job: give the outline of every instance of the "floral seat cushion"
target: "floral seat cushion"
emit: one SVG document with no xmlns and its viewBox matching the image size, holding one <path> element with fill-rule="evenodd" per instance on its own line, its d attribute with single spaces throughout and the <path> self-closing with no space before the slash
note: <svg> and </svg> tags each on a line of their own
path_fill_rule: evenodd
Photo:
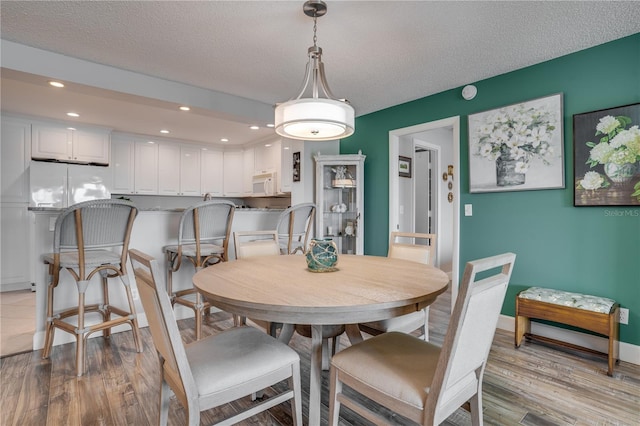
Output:
<svg viewBox="0 0 640 426">
<path fill-rule="evenodd" d="M 613 305 L 616 304 L 614 300 L 607 298 L 595 296 L 556 290 L 552 289 L 536 287 L 532 287 L 519 293 L 518 297 L 525 299 L 536 300 L 548 303 L 581 309 L 594 312 L 609 314 Z"/>
</svg>

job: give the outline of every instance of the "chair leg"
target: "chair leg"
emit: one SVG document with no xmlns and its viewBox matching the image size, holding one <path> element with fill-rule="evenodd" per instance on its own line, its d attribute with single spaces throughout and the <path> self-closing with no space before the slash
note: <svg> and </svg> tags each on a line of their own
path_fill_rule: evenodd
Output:
<svg viewBox="0 0 640 426">
<path fill-rule="evenodd" d="M 293 363 L 292 366 L 292 376 L 289 380 L 290 389 L 293 389 L 294 393 L 294 397 L 291 401 L 291 408 L 293 423 L 294 426 L 303 426 L 302 417 L 302 405 L 300 369 L 299 363 Z"/>
<path fill-rule="evenodd" d="M 337 369 L 331 367 L 330 372 L 330 383 L 329 406 L 329 426 L 337 426 L 339 417 L 340 407 L 340 403 L 338 400 L 338 396 L 342 391 L 342 382 L 338 378 L 338 374 Z"/>
<path fill-rule="evenodd" d="M 477 392 L 469 401 L 470 405 L 470 409 L 472 424 L 474 426 L 483 426 L 482 401 L 481 392 Z"/>
<path fill-rule="evenodd" d="M 101 275 L 103 298 L 103 307 L 101 310 L 103 317 L 103 321 L 109 321 L 111 318 L 110 302 L 109 298 L 108 281 L 106 274 Z M 103 338 L 110 338 L 111 332 L 111 328 L 107 328 L 103 330 Z"/>
<path fill-rule="evenodd" d="M 51 352 L 53 340 L 54 340 L 55 328 L 53 322 L 53 294 L 55 286 L 54 282 L 52 281 L 48 284 L 47 295 L 47 312 L 45 340 L 42 356 L 43 360 L 49 358 Z"/>
<path fill-rule="evenodd" d="M 131 282 L 128 275 L 120 276 L 121 281 L 124 285 L 127 298 L 129 306 L 129 311 L 131 315 L 132 319 L 130 320 L 132 328 L 132 332 L 137 352 L 139 353 L 143 352 L 142 340 L 141 340 L 135 305 L 132 294 L 131 289 Z"/>
<path fill-rule="evenodd" d="M 429 307 L 425 307 L 427 308 L 423 309 L 424 315 L 424 324 L 422 327 L 423 333 L 423 337 L 424 341 L 429 341 Z"/>
<path fill-rule="evenodd" d="M 162 378 L 161 388 L 159 398 L 159 426 L 166 426 L 168 422 L 168 418 L 170 402 L 171 391 L 169 386 L 166 381 Z"/>
<path fill-rule="evenodd" d="M 83 376 L 85 368 L 84 364 L 85 360 L 84 317 L 85 311 L 85 288 L 83 288 L 82 283 L 78 283 L 79 294 L 78 299 L 78 316 L 76 334 L 76 372 L 77 376 Z"/>
<path fill-rule="evenodd" d="M 203 305 L 202 296 L 199 292 L 195 292 L 195 298 L 196 302 L 194 307 L 195 319 L 195 334 L 196 340 L 200 340 L 202 332 L 203 312 Z"/>
</svg>

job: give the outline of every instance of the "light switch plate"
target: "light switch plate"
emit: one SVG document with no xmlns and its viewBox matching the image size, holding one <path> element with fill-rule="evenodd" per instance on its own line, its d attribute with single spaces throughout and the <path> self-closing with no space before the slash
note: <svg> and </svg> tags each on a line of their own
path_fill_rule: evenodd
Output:
<svg viewBox="0 0 640 426">
<path fill-rule="evenodd" d="M 472 211 L 472 204 L 465 204 L 464 207 L 464 212 L 465 216 L 472 216 L 473 212 Z"/>
</svg>

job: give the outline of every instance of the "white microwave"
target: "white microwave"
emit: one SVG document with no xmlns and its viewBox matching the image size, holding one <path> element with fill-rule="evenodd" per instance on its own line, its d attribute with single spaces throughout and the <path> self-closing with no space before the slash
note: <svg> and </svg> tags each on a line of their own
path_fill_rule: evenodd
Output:
<svg viewBox="0 0 640 426">
<path fill-rule="evenodd" d="M 275 195 L 276 187 L 276 172 L 270 172 L 253 176 L 253 196 L 271 196 Z"/>
</svg>

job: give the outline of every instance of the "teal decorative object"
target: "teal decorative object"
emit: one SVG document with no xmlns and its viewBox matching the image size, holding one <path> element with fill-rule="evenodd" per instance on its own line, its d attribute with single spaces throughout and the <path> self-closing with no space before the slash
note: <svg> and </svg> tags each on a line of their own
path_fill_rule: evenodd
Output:
<svg viewBox="0 0 640 426">
<path fill-rule="evenodd" d="M 310 243 L 308 251 L 306 253 L 306 260 L 308 265 L 308 269 L 313 272 L 329 272 L 337 270 L 336 266 L 338 259 L 338 251 L 335 243 L 332 239 L 326 238 L 328 239 L 312 239 Z"/>
</svg>

